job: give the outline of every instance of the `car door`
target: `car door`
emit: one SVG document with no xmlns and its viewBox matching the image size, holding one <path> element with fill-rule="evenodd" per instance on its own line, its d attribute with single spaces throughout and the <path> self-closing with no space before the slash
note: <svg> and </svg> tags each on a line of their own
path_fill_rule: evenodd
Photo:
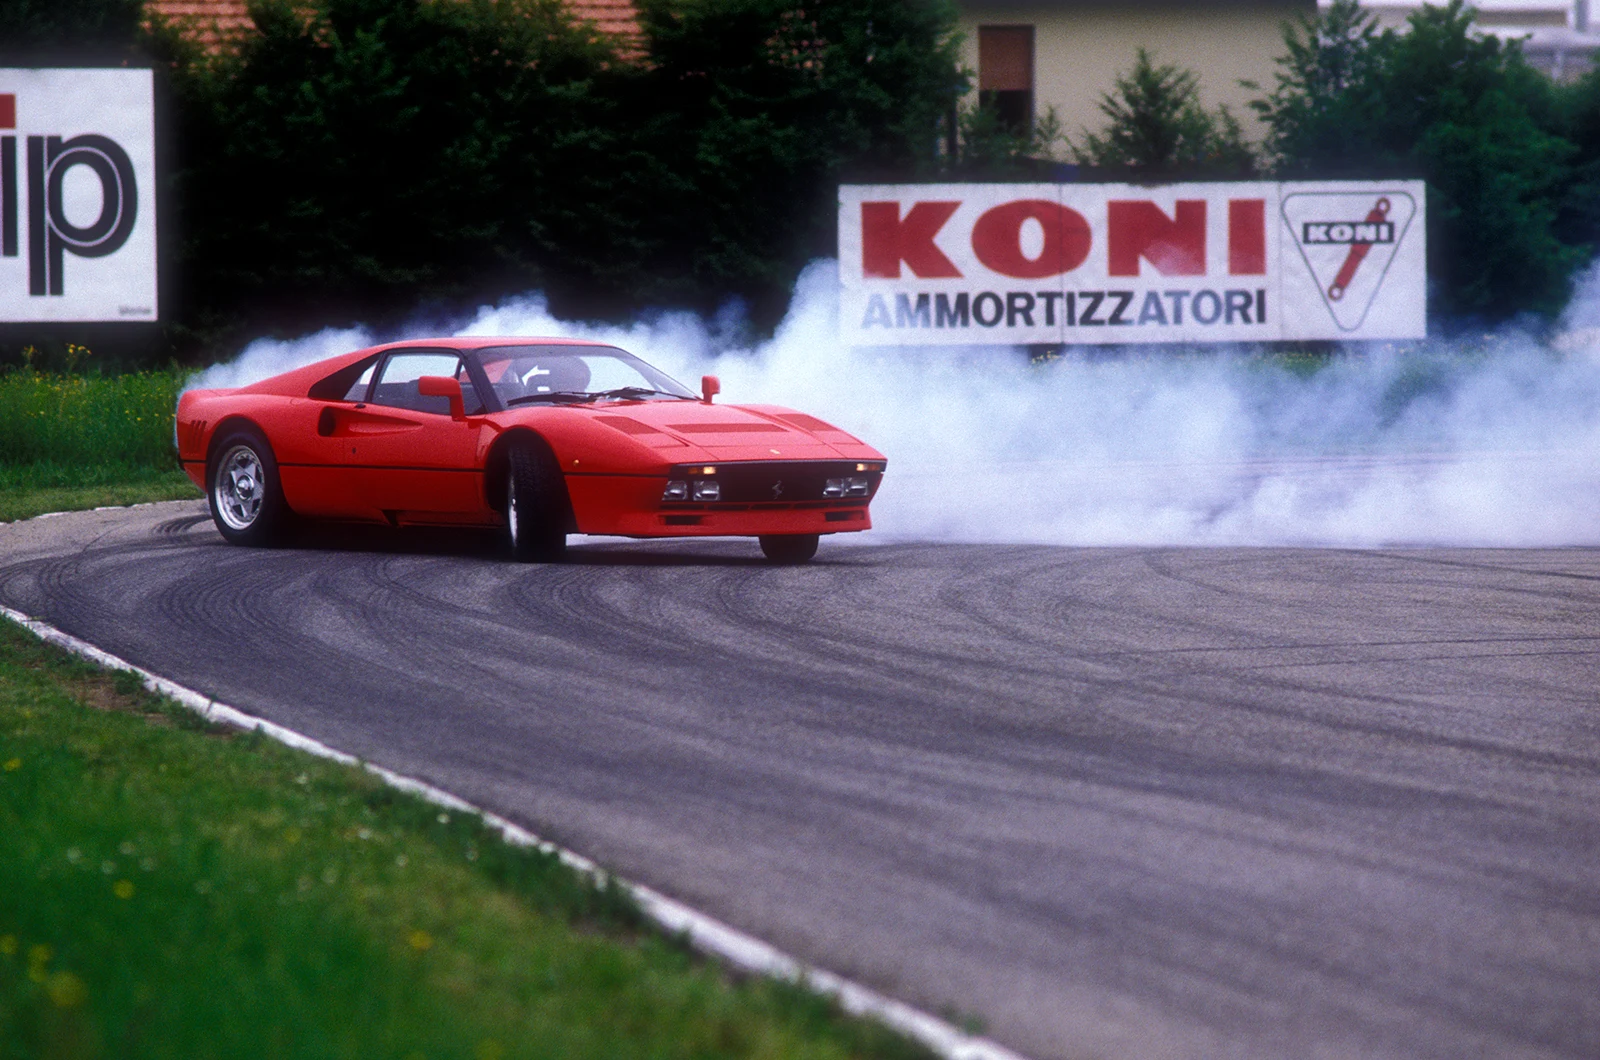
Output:
<svg viewBox="0 0 1600 1060">
<path fill-rule="evenodd" d="M 391 351 L 379 365 L 365 404 L 339 411 L 337 433 L 349 450 L 349 463 L 359 471 L 358 490 L 368 504 L 396 522 L 464 522 L 484 511 L 481 470 L 476 465 L 481 420 L 453 420 L 447 399 L 421 396 L 417 381 L 425 376 L 444 376 L 461 380 L 466 411 L 473 414 L 482 410 L 459 354 L 450 350 L 420 349 Z"/>
<path fill-rule="evenodd" d="M 379 357 L 344 368 L 312 386 L 307 397 L 288 399 L 271 438 L 285 495 L 293 512 L 319 518 L 383 520 L 383 515 L 366 498 L 360 469 L 352 464 L 349 433 L 345 429 L 352 411 L 360 409 L 367 394 Z"/>
</svg>

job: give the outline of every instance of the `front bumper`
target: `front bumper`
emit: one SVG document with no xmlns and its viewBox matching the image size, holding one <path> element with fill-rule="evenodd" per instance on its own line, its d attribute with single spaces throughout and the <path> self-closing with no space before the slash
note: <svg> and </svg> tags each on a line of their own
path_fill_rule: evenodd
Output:
<svg viewBox="0 0 1600 1060">
<path fill-rule="evenodd" d="M 649 537 L 754 536 L 773 534 L 826 534 L 871 529 L 869 505 L 881 479 L 881 460 L 870 471 L 871 491 L 867 497 L 822 497 L 825 479 L 846 472 L 857 473 L 855 462 L 822 462 L 724 463 L 715 467 L 714 475 L 723 486 L 720 501 L 663 501 L 663 492 L 668 480 L 690 478 L 710 470 L 710 466 L 686 467 L 661 476 L 567 475 L 566 483 L 580 533 Z"/>
<path fill-rule="evenodd" d="M 718 510 L 691 511 L 685 510 L 670 510 L 651 513 L 634 513 L 619 519 L 612 529 L 591 532 L 643 537 L 752 536 L 774 534 L 827 534 L 871 529 L 870 514 L 865 504 L 853 507 L 801 508 L 731 511 L 724 506 Z"/>
</svg>

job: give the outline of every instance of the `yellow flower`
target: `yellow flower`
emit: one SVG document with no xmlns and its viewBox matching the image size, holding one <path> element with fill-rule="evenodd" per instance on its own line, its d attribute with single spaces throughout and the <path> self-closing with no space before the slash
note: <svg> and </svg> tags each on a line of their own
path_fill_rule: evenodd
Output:
<svg viewBox="0 0 1600 1060">
<path fill-rule="evenodd" d="M 124 879 L 116 882 L 113 886 L 113 893 L 120 899 L 130 899 L 135 892 L 135 888 L 132 882 Z"/>
<path fill-rule="evenodd" d="M 5 762 L 3 766 L 5 771 L 14 771 L 20 768 L 22 764 L 20 757 L 13 757 Z"/>
<path fill-rule="evenodd" d="M 46 984 L 46 992 L 57 1007 L 64 1008 L 76 1007 L 86 999 L 86 987 L 80 978 L 70 972 L 62 971 L 51 975 Z"/>
<path fill-rule="evenodd" d="M 28 956 L 29 971 L 28 976 L 32 981 L 42 983 L 47 979 L 45 969 L 50 959 L 52 951 L 48 945 L 36 944 L 30 948 Z"/>
<path fill-rule="evenodd" d="M 410 945 L 415 949 L 419 951 L 425 951 L 433 946 L 433 940 L 427 932 L 418 928 L 412 932 L 408 939 Z"/>
</svg>

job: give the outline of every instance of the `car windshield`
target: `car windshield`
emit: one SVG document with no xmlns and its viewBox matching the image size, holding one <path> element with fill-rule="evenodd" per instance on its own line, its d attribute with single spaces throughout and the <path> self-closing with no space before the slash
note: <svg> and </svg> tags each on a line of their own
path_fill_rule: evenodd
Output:
<svg viewBox="0 0 1600 1060">
<path fill-rule="evenodd" d="M 677 381 L 621 349 L 611 347 L 550 344 L 485 348 L 478 351 L 479 362 L 503 405 L 510 406 L 524 403 L 605 400 L 696 399 L 696 395 Z"/>
</svg>

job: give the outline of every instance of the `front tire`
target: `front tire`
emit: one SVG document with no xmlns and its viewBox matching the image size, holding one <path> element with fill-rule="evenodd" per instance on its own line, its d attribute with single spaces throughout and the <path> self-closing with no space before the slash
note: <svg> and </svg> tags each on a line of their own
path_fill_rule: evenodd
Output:
<svg viewBox="0 0 1600 1060">
<path fill-rule="evenodd" d="M 277 465 L 270 446 L 260 434 L 252 430 L 232 431 L 215 446 L 208 470 L 208 502 L 215 525 L 224 538 L 234 544 L 259 547 L 272 545 L 280 540 L 291 516 L 284 499 Z"/>
<path fill-rule="evenodd" d="M 763 535 L 759 537 L 760 546 L 767 559 L 775 564 L 789 565 L 806 563 L 814 557 L 818 548 L 820 536 L 816 534 L 799 535 Z"/>
<path fill-rule="evenodd" d="M 562 495 L 559 473 L 551 460 L 541 459 L 541 454 L 526 446 L 518 446 L 509 452 L 506 492 L 507 541 L 512 558 L 520 562 L 559 562 L 565 557 L 566 541 L 564 510 L 559 502 Z"/>
</svg>

